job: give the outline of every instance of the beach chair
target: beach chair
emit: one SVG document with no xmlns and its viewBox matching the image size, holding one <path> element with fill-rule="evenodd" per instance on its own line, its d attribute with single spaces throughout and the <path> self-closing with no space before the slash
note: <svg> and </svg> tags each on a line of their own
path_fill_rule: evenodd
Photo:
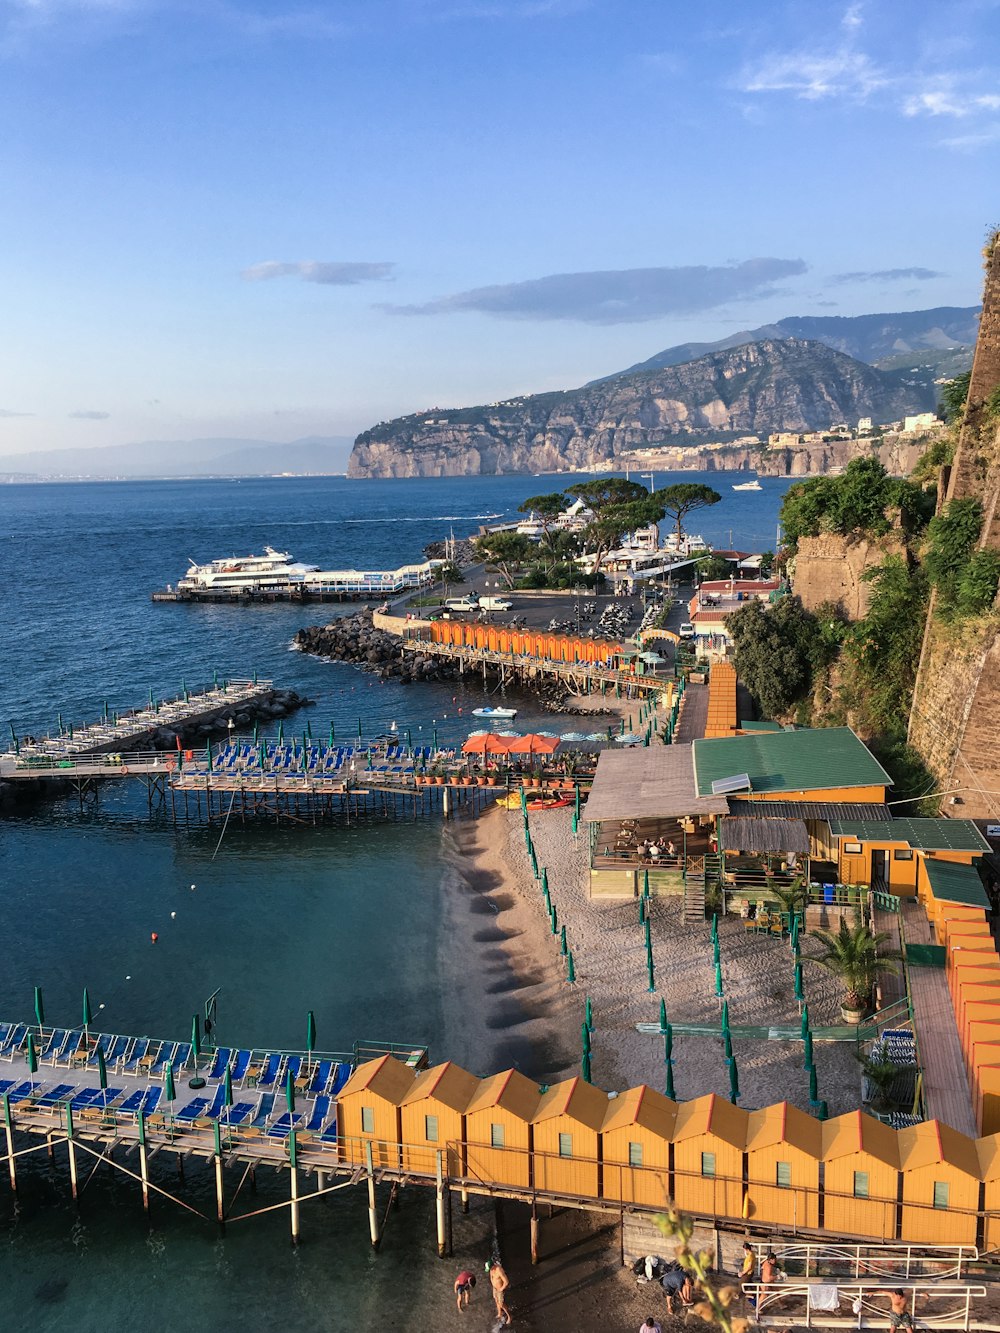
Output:
<svg viewBox="0 0 1000 1333">
<path fill-rule="evenodd" d="M 241 1125 L 250 1118 L 254 1110 L 254 1103 L 250 1102 L 237 1102 L 222 1116 L 229 1125 Z"/>
<path fill-rule="evenodd" d="M 59 1029 L 52 1029 L 49 1037 L 44 1047 L 39 1054 L 39 1060 L 44 1061 L 48 1059 L 54 1059 L 55 1053 L 67 1037 L 67 1030 Z"/>
<path fill-rule="evenodd" d="M 149 1038 L 138 1038 L 133 1045 L 126 1060 L 122 1063 L 122 1072 L 131 1072 L 137 1068 L 139 1062 L 147 1053 L 151 1044 Z"/>
<path fill-rule="evenodd" d="M 336 1097 L 340 1091 L 348 1081 L 353 1071 L 352 1067 L 349 1062 L 338 1062 L 335 1066 L 332 1079 L 327 1090 L 332 1097 Z"/>
<path fill-rule="evenodd" d="M 3 1046 L 0 1050 L 0 1055 L 13 1059 L 14 1054 L 19 1050 L 27 1035 L 27 1027 L 23 1024 L 16 1024 L 8 1034 Z"/>
<path fill-rule="evenodd" d="M 71 1030 L 67 1035 L 66 1039 L 53 1058 L 53 1063 L 68 1063 L 77 1050 L 83 1038 L 83 1032 L 79 1030 Z"/>
<path fill-rule="evenodd" d="M 338 1126 L 335 1112 L 331 1117 L 320 1135 L 320 1141 L 326 1143 L 336 1143 L 338 1136 Z"/>
<path fill-rule="evenodd" d="M 238 1050 L 231 1069 L 231 1075 L 233 1083 L 238 1083 L 242 1081 L 250 1064 L 252 1053 L 250 1050 Z"/>
<path fill-rule="evenodd" d="M 32 1097 L 40 1093 L 44 1086 L 37 1080 L 30 1080 L 28 1081 L 23 1081 L 9 1092 L 9 1099 L 12 1104 L 19 1102 Z"/>
<path fill-rule="evenodd" d="M 70 1094 L 75 1091 L 75 1085 L 60 1084 L 46 1092 L 43 1096 L 39 1098 L 37 1104 L 40 1106 L 48 1108 L 53 1107 L 61 1101 L 68 1100 Z"/>
<path fill-rule="evenodd" d="M 175 1043 L 163 1042 L 160 1046 L 155 1059 L 150 1068 L 150 1077 L 162 1076 L 163 1072 L 168 1064 L 174 1063 L 173 1057 L 177 1047 Z"/>
<path fill-rule="evenodd" d="M 290 1072 L 293 1080 L 298 1080 L 302 1063 L 302 1056 L 289 1056 L 282 1072 L 282 1083 L 284 1082 Z"/>
<path fill-rule="evenodd" d="M 129 1096 L 117 1109 L 124 1113 L 135 1113 L 144 1108 L 143 1103 L 147 1094 L 152 1089 L 140 1089 L 131 1093 Z"/>
<path fill-rule="evenodd" d="M 210 1099 L 201 1097 L 192 1100 L 176 1114 L 175 1119 L 179 1121 L 190 1122 L 207 1114 L 207 1109 Z"/>
<path fill-rule="evenodd" d="M 317 1065 L 308 1089 L 309 1094 L 324 1094 L 333 1066 L 333 1060 L 320 1060 Z"/>
<path fill-rule="evenodd" d="M 5 1094 L 14 1086 L 15 1080 L 0 1080 L 0 1098 Z"/>
<path fill-rule="evenodd" d="M 90 1055 L 86 1063 L 90 1067 L 96 1068 L 98 1063 L 98 1050 L 103 1050 L 105 1058 L 105 1063 L 107 1063 L 107 1056 L 109 1045 L 111 1041 L 111 1034 L 101 1034 L 95 1041 Z"/>
<path fill-rule="evenodd" d="M 221 1084 L 216 1090 L 215 1095 L 208 1110 L 205 1114 L 211 1118 L 215 1119 L 219 1118 L 224 1109 L 225 1086 Z"/>
<path fill-rule="evenodd" d="M 229 1064 L 232 1054 L 231 1048 L 217 1048 L 214 1061 L 211 1069 L 206 1076 L 209 1079 L 221 1079 L 225 1071 Z"/>
<path fill-rule="evenodd" d="M 74 1112 L 89 1106 L 101 1097 L 103 1090 L 98 1087 L 89 1087 L 82 1090 L 73 1097 L 70 1103 L 71 1108 Z"/>
<path fill-rule="evenodd" d="M 258 1081 L 258 1087 L 265 1088 L 273 1087 L 276 1083 L 278 1072 L 282 1058 L 279 1054 L 270 1054 L 267 1058 L 262 1072 Z"/>
<path fill-rule="evenodd" d="M 296 1126 L 303 1118 L 301 1113 L 290 1113 L 285 1111 L 280 1118 L 268 1127 L 266 1131 L 266 1137 L 281 1139 L 287 1138 L 292 1128 Z"/>
<path fill-rule="evenodd" d="M 128 1051 L 132 1038 L 125 1036 L 116 1036 L 107 1049 L 105 1057 L 107 1066 L 118 1066 Z"/>
<path fill-rule="evenodd" d="M 305 1129 L 310 1132 L 319 1132 L 328 1118 L 331 1100 L 328 1096 L 321 1096 L 317 1097 Z"/>
<path fill-rule="evenodd" d="M 186 1065 L 191 1055 L 192 1049 L 191 1044 L 186 1042 L 181 1042 L 176 1045 L 172 1061 L 177 1071 Z"/>
<path fill-rule="evenodd" d="M 258 1128 L 265 1126 L 272 1113 L 275 1101 L 275 1094 L 271 1093 L 265 1093 L 261 1097 L 258 1103 L 256 1112 L 251 1122 L 251 1127 Z"/>
</svg>

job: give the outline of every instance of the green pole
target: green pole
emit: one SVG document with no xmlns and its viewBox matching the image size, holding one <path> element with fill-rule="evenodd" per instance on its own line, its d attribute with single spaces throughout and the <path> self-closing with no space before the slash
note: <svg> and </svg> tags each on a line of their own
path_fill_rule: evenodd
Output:
<svg viewBox="0 0 1000 1333">
<path fill-rule="evenodd" d="M 581 1048 L 586 1053 L 592 1052 L 592 1045 L 590 1032 L 584 1021 L 581 1025 Z"/>
<path fill-rule="evenodd" d="M 568 952 L 566 932 L 566 927 L 564 923 L 561 928 L 560 939 L 560 954 L 565 957 Z"/>
<path fill-rule="evenodd" d="M 593 1020 L 592 1000 L 588 995 L 585 999 L 585 1022 L 590 1032 L 593 1032 L 594 1025 Z"/>
<path fill-rule="evenodd" d="M 576 975 L 572 951 L 570 951 L 567 956 L 567 978 L 570 983 L 575 983 L 576 979 Z"/>
<path fill-rule="evenodd" d="M 674 1084 L 673 1066 L 671 1062 L 666 1065 L 665 1090 L 665 1095 L 672 1100 L 676 1100 L 676 1096 Z"/>
<path fill-rule="evenodd" d="M 664 1045 L 664 1061 L 668 1064 L 672 1061 L 673 1041 L 673 1036 L 672 1025 L 668 1022 L 663 1023 Z"/>
<path fill-rule="evenodd" d="M 557 910 L 555 904 L 553 903 L 551 911 L 551 931 L 554 936 L 558 930 L 558 919 Z"/>
<path fill-rule="evenodd" d="M 814 1064 L 813 1037 L 811 1031 L 807 1031 L 804 1040 L 804 1068 L 809 1069 L 813 1068 Z"/>
<path fill-rule="evenodd" d="M 655 986 L 654 963 L 651 949 L 647 954 L 648 993 L 655 993 Z"/>
<path fill-rule="evenodd" d="M 660 1003 L 659 1016 L 659 1020 L 661 1031 L 667 1027 L 667 1015 L 665 999 L 661 998 Z"/>
<path fill-rule="evenodd" d="M 649 870 L 646 867 L 643 872 L 643 896 L 648 899 L 650 892 Z"/>
<path fill-rule="evenodd" d="M 644 896 L 640 895 L 638 902 L 639 910 L 639 921 L 641 925 L 644 921 L 648 923 L 646 915 L 646 900 Z"/>
</svg>

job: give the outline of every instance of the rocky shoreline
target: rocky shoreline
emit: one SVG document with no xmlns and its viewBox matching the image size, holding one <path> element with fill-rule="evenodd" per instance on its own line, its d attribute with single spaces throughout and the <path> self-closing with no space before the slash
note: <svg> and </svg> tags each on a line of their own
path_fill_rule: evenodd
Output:
<svg viewBox="0 0 1000 1333">
<path fill-rule="evenodd" d="M 306 627 L 296 632 L 293 642 L 297 649 L 329 660 L 351 663 L 385 680 L 392 679 L 403 685 L 460 680 L 458 668 L 434 654 L 402 653 L 398 636 L 374 627 L 371 610 L 366 608 L 355 614 L 337 619 L 326 625 Z M 542 678 L 525 686 L 547 711 L 566 714 L 590 713 L 573 705 L 565 687 L 556 680 Z"/>
</svg>

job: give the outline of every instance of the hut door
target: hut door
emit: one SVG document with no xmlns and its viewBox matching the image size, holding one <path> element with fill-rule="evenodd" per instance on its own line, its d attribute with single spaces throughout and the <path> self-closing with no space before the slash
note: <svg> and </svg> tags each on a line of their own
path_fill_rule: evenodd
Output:
<svg viewBox="0 0 1000 1333">
<path fill-rule="evenodd" d="M 886 865 L 887 853 L 885 849 L 873 849 L 871 853 L 871 886 L 873 890 L 886 891 L 887 887 Z"/>
</svg>

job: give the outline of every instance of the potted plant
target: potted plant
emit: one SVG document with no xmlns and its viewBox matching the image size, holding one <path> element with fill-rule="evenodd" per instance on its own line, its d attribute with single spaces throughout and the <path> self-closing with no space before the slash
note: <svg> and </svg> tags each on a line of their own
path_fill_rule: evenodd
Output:
<svg viewBox="0 0 1000 1333">
<path fill-rule="evenodd" d="M 875 1114 L 884 1115 L 898 1109 L 902 1098 L 894 1095 L 897 1091 L 905 1094 L 905 1100 L 912 1105 L 914 1080 L 917 1070 L 914 1064 L 901 1065 L 896 1063 L 883 1053 L 877 1055 L 873 1052 L 858 1057 L 862 1070 L 863 1099 Z"/>
<path fill-rule="evenodd" d="M 825 951 L 814 960 L 839 978 L 845 988 L 840 1010 L 845 1023 L 858 1024 L 869 1009 L 878 972 L 896 973 L 898 969 L 898 955 L 885 949 L 889 936 L 884 932 L 873 932 L 859 912 L 855 912 L 853 923 L 849 924 L 846 916 L 842 917 L 838 931 L 818 930 L 813 933 Z"/>
</svg>

